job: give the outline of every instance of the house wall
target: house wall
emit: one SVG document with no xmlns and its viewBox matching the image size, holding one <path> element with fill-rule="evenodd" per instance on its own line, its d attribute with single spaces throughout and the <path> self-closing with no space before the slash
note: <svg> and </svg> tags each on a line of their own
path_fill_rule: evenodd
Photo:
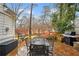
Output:
<svg viewBox="0 0 79 59">
<path fill-rule="evenodd" d="M 8 16 L 9 15 L 4 14 L 5 12 L 4 11 L 3 7 L 4 8 L 1 3 L 0 6 L 0 43 L 10 40 L 13 40 L 15 37 L 15 20 Z M 4 13 L 2 13 L 3 11 Z M 11 15 L 10 14 L 10 16 L 11 16 Z"/>
<path fill-rule="evenodd" d="M 75 30 L 78 35 L 79 33 L 79 18 L 78 16 L 75 20 Z"/>
</svg>

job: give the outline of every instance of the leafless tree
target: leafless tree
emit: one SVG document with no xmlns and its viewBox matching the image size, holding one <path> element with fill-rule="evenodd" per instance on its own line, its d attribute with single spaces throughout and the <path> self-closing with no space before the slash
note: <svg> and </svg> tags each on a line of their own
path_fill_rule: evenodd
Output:
<svg viewBox="0 0 79 59">
<path fill-rule="evenodd" d="M 24 20 L 19 20 L 20 17 L 22 17 L 22 15 L 26 10 L 26 9 L 29 7 L 24 5 L 26 4 L 20 3 L 5 3 L 6 6 L 14 12 L 16 16 L 15 21 L 20 23 L 19 26 L 20 27 L 23 25 L 21 24 L 23 21 Z M 22 7 L 25 6 L 24 8 Z M 16 26 L 17 28 L 17 23 Z"/>
<path fill-rule="evenodd" d="M 51 13 L 49 6 L 44 6 L 43 9 L 43 15 L 41 17 L 42 21 L 41 19 L 42 23 L 42 25 L 44 29 L 48 30 L 49 32 L 49 36 L 50 34 L 51 27 L 50 16 L 50 11 Z M 47 28 L 45 28 L 45 27 L 46 27 Z"/>
</svg>

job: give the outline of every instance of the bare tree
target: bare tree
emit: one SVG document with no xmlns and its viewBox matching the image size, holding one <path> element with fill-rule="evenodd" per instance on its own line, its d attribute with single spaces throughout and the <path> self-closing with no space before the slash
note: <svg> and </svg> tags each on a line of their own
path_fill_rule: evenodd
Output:
<svg viewBox="0 0 79 59">
<path fill-rule="evenodd" d="M 19 26 L 20 27 L 24 24 L 20 24 L 24 21 L 23 20 L 19 20 L 20 17 L 22 17 L 22 15 L 26 10 L 28 6 L 23 7 L 25 8 L 22 7 L 26 4 L 20 3 L 8 3 L 10 4 L 6 3 L 4 4 L 16 14 L 15 21 L 20 23 Z M 17 28 L 17 23 L 16 26 Z"/>
<path fill-rule="evenodd" d="M 31 39 L 31 26 L 32 14 L 33 4 L 31 4 L 30 9 L 30 18 L 29 29 L 29 39 Z"/>
<path fill-rule="evenodd" d="M 42 23 L 42 25 L 45 30 L 45 26 L 49 32 L 49 36 L 50 34 L 51 27 L 50 18 L 50 11 L 51 13 L 49 6 L 44 6 L 43 9 L 43 15 L 41 17 L 42 21 L 41 19 Z"/>
<path fill-rule="evenodd" d="M 23 3 L 11 3 L 7 4 L 8 3 L 4 4 L 9 8 L 14 12 L 15 12 L 16 16 L 16 20 L 18 20 L 18 19 L 21 15 L 26 9 L 28 7 L 25 6 L 25 8 L 21 8 L 25 5 Z"/>
</svg>

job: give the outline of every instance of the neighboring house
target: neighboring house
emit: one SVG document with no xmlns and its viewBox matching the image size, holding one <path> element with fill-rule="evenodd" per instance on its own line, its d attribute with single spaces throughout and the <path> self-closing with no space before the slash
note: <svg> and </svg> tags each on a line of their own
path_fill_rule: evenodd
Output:
<svg viewBox="0 0 79 59">
<path fill-rule="evenodd" d="M 0 43 L 7 41 L 12 40 L 15 38 L 15 13 L 8 8 L 2 3 L 2 5 L 0 2 Z"/>
<path fill-rule="evenodd" d="M 79 33 L 79 18 L 78 16 L 75 20 L 75 30 L 78 35 Z"/>
</svg>

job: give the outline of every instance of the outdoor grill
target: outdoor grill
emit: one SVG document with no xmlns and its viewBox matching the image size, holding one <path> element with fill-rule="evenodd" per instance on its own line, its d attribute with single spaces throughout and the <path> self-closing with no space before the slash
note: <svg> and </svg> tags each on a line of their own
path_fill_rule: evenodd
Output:
<svg viewBox="0 0 79 59">
<path fill-rule="evenodd" d="M 68 32 L 64 34 L 64 42 L 67 44 L 71 46 L 73 46 L 73 43 L 76 42 L 76 35 L 75 37 L 76 33 L 74 32 Z"/>
<path fill-rule="evenodd" d="M 29 49 L 30 47 L 30 53 L 29 51 L 30 56 L 48 56 L 49 54 L 49 44 L 47 40 L 43 38 L 33 38 L 30 43 Z"/>
</svg>

